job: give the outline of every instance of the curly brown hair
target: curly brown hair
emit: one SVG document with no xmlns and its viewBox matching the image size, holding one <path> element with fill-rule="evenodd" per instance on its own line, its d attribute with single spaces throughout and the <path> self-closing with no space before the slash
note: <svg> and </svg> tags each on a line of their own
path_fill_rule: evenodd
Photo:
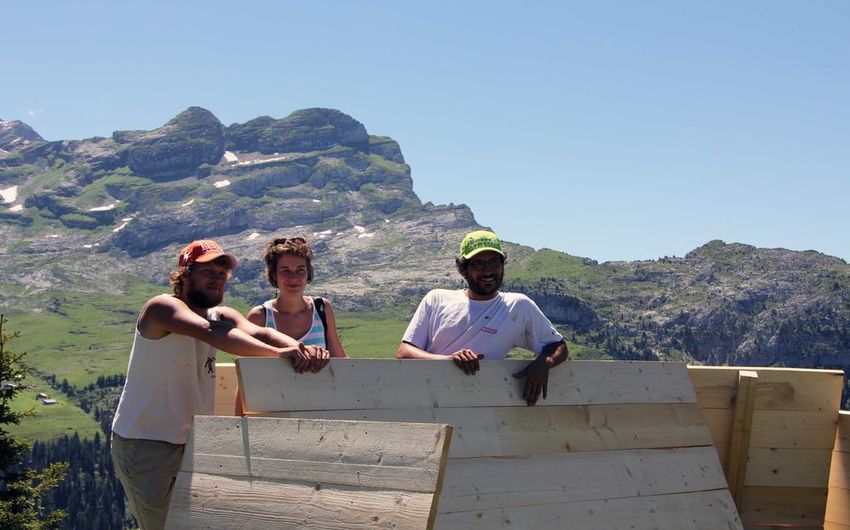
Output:
<svg viewBox="0 0 850 530">
<path fill-rule="evenodd" d="M 292 255 L 301 257 L 305 259 L 308 274 L 307 279 L 308 284 L 312 281 L 314 274 L 314 270 L 311 261 L 313 256 L 313 252 L 304 237 L 295 237 L 293 238 L 274 238 L 268 241 L 265 247 L 263 255 L 263 259 L 266 264 L 268 281 L 274 287 L 278 287 L 276 275 L 276 270 L 278 258 L 283 255 Z"/>
</svg>

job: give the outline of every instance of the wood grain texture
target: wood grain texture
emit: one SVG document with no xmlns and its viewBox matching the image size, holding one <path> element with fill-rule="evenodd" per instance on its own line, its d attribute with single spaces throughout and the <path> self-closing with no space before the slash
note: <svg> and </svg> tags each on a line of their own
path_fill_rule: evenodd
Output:
<svg viewBox="0 0 850 530">
<path fill-rule="evenodd" d="M 756 410 L 753 415 L 753 428 L 750 440 L 750 447 L 775 448 L 832 449 L 835 443 L 838 415 L 835 411 L 826 412 L 771 410 Z"/>
<path fill-rule="evenodd" d="M 850 529 L 850 412 L 841 410 L 838 419 L 834 450 L 830 470 L 828 497 L 826 507 L 824 530 L 837 530 Z"/>
<path fill-rule="evenodd" d="M 726 490 L 703 492 L 600 500 L 513 508 L 439 514 L 435 527 L 446 530 L 466 530 L 470 528 L 509 528 L 515 530 L 729 530 L 743 528 L 730 495 Z"/>
<path fill-rule="evenodd" d="M 828 486 L 830 464 L 832 452 L 826 449 L 783 449 L 751 448 L 746 480 L 746 486 L 805 487 L 824 488 Z"/>
<path fill-rule="evenodd" d="M 387 421 L 433 422 L 449 424 L 454 427 L 450 458 L 528 456 L 574 452 L 648 448 L 705 446 L 711 445 L 711 436 L 696 404 L 661 404 L 615 405 L 487 407 L 344 410 L 263 413 L 277 417 L 318 417 L 332 419 Z"/>
<path fill-rule="evenodd" d="M 439 513 L 488 510 L 592 500 L 659 495 L 722 489 L 726 490 L 726 482 L 714 452 L 710 447 L 666 449 L 578 453 L 521 458 L 473 458 L 450 460 L 447 467 Z"/>
<path fill-rule="evenodd" d="M 839 412 L 834 449 L 841 452 L 850 453 L 850 411 L 842 411 Z"/>
<path fill-rule="evenodd" d="M 745 483 L 748 457 L 752 427 L 756 388 L 758 381 L 758 375 L 755 371 L 738 371 L 738 388 L 734 406 L 733 422 L 728 455 L 728 468 L 726 474 L 730 492 L 738 506 L 742 506 L 743 496 L 743 488 Z"/>
<path fill-rule="evenodd" d="M 295 374 L 286 360 L 269 358 L 241 358 L 236 360 L 247 411 L 276 411 L 405 408 L 496 407 L 525 405 L 522 396 L 522 382 L 512 376 L 526 365 L 528 361 L 482 361 L 482 369 L 474 376 L 467 376 L 452 363 L 412 360 L 358 359 L 332 359 L 328 367 L 318 374 Z M 660 362 L 626 362 L 570 361 L 550 371 L 548 396 L 543 405 L 629 404 L 640 403 L 684 403 L 697 402 L 684 364 Z"/>
<path fill-rule="evenodd" d="M 737 383 L 737 372 L 741 370 L 755 371 L 759 377 L 756 396 L 755 409 L 833 412 L 839 410 L 841 390 L 843 383 L 843 372 L 839 370 L 825 370 L 782 368 L 748 367 L 724 367 L 690 366 L 689 373 L 702 408 L 732 408 L 735 399 Z"/>
<path fill-rule="evenodd" d="M 527 363 L 522 361 L 489 361 L 476 376 L 467 376 L 450 363 L 428 361 L 332 360 L 326 373 L 297 375 L 287 366 L 261 359 L 238 359 L 237 364 L 248 408 L 255 414 L 359 420 L 442 422 L 455 426 L 435 527 L 440 528 L 488 529 L 496 527 L 561 528 L 573 521 L 571 528 L 742 528 L 726 486 L 726 481 L 684 365 L 676 363 L 570 362 L 550 372 L 548 399 L 531 408 L 519 398 L 520 387 L 512 375 Z"/>
<path fill-rule="evenodd" d="M 220 416 L 234 416 L 235 404 L 238 380 L 235 363 L 216 363 L 216 379 L 215 402 L 214 414 Z"/>
<path fill-rule="evenodd" d="M 363 490 L 350 487 L 269 481 L 260 479 L 180 472 L 175 483 L 166 528 L 170 530 L 215 530 L 316 529 L 339 530 L 374 529 L 399 529 L 422 530 L 429 528 L 428 521 L 433 495 L 392 490 Z"/>
<path fill-rule="evenodd" d="M 302 419 L 196 416 L 172 498 L 167 527 L 175 529 L 206 528 L 395 528 L 425 529 L 433 527 L 452 428 L 441 424 Z"/>
<path fill-rule="evenodd" d="M 823 524 L 825 507 L 827 496 L 827 489 L 823 487 L 816 488 L 794 487 L 747 486 L 744 490 L 744 506 L 740 514 L 746 526 L 769 525 L 789 525 L 793 527 L 819 527 Z"/>
</svg>

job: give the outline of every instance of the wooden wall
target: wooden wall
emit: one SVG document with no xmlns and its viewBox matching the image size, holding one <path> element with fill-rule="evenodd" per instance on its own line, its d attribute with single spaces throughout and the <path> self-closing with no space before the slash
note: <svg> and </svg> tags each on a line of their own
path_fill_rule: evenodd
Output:
<svg viewBox="0 0 850 530">
<path fill-rule="evenodd" d="M 746 528 L 829 528 L 832 524 L 834 529 L 850 528 L 850 500 L 838 502 L 846 492 L 841 484 L 850 484 L 850 468 L 843 447 L 850 447 L 850 442 L 840 442 L 850 437 L 850 424 L 835 436 L 842 381 L 842 371 L 777 368 L 717 367 L 689 366 L 688 372 L 695 389 L 700 409 L 708 426 L 731 491 L 735 497 Z M 233 414 L 233 388 L 236 380 L 235 365 L 219 365 L 220 380 L 228 389 L 217 395 L 217 414 Z M 830 491 L 829 511 L 833 514 L 824 527 L 824 513 L 827 509 L 827 487 Z M 735 448 L 730 470 L 730 448 L 734 442 Z M 842 422 L 850 422 L 842 411 Z"/>
<path fill-rule="evenodd" d="M 830 471 L 829 487 L 824 528 L 826 530 L 850 530 L 850 412 L 841 410 Z"/>
<path fill-rule="evenodd" d="M 237 361 L 247 411 L 288 417 L 435 422 L 453 425 L 454 430 L 435 529 L 573 529 L 594 530 L 667 528 L 716 530 L 742 527 L 685 366 L 679 363 L 645 362 L 570 362 L 552 371 L 548 400 L 530 408 L 521 400 L 521 384 L 511 376 L 526 363 L 521 361 L 486 361 L 477 375 L 468 377 L 450 363 L 427 361 L 368 360 L 334 360 L 321 374 L 295 374 L 287 363 L 279 359 L 245 358 Z"/>
<path fill-rule="evenodd" d="M 235 412 L 236 393 L 238 384 L 238 377 L 236 371 L 235 363 L 217 363 L 216 370 L 217 385 L 215 395 L 215 405 L 214 414 L 220 416 L 233 416 Z"/>
<path fill-rule="evenodd" d="M 722 464 L 745 527 L 750 528 L 823 528 L 833 447 L 835 440 L 843 377 L 842 371 L 776 368 L 713 367 L 690 367 L 689 372 L 696 391 L 701 409 L 710 429 Z"/>
<path fill-rule="evenodd" d="M 268 528 L 343 530 L 371 529 L 426 530 L 433 528 L 440 486 L 445 467 L 451 429 L 448 425 L 333 420 L 196 416 L 173 492 L 166 527 L 170 530 L 264 530 Z"/>
</svg>

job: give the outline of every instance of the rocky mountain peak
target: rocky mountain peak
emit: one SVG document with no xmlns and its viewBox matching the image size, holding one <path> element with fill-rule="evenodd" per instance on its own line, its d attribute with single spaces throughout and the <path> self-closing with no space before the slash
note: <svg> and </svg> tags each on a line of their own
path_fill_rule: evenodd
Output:
<svg viewBox="0 0 850 530">
<path fill-rule="evenodd" d="M 364 126 L 352 117 L 337 110 L 324 108 L 311 108 L 296 111 L 284 118 L 277 120 L 267 116 L 263 116 L 242 124 L 233 124 L 226 129 L 227 150 L 237 152 L 259 152 L 265 154 L 321 151 L 337 145 L 349 147 L 362 151 L 369 151 L 369 136 Z"/>
<path fill-rule="evenodd" d="M 126 144 L 126 163 L 134 173 L 160 181 L 177 179 L 190 175 L 203 164 L 215 164 L 220 160 L 224 152 L 224 127 L 215 115 L 209 111 L 200 107 L 191 107 L 176 116 L 160 128 L 148 132 L 130 131 L 116 131 L 112 138 L 119 144 Z"/>
<path fill-rule="evenodd" d="M 37 142 L 44 142 L 43 138 L 33 129 L 27 124 L 18 120 L 7 121 L 0 119 L 0 150 L 7 152 L 19 151 L 28 147 Z"/>
<path fill-rule="evenodd" d="M 397 142 L 386 136 L 369 135 L 362 123 L 335 109 L 303 109 L 280 119 L 264 116 L 226 127 L 208 110 L 192 106 L 153 131 L 116 131 L 112 137 L 44 142 L 24 124 L 2 121 L 4 145 L 17 149 L 0 151 L 0 299 L 26 306 L 26 294 L 42 290 L 119 288 L 131 278 L 162 284 L 179 248 L 192 239 L 214 238 L 241 258 L 230 292 L 255 304 L 270 295 L 259 256 L 265 241 L 274 236 L 307 235 L 316 250 L 316 292 L 327 295 L 342 309 L 394 308 L 406 313 L 429 288 L 462 286 L 452 259 L 462 235 L 480 227 L 467 206 L 423 204 L 413 191 L 411 175 Z M 537 250 L 509 243 L 508 288 L 526 293 L 570 334 L 571 341 L 601 356 L 635 359 L 682 359 L 721 364 L 850 365 L 850 267 L 842 260 L 812 251 L 798 252 L 713 240 L 680 258 L 602 263 L 551 250 Z"/>
</svg>

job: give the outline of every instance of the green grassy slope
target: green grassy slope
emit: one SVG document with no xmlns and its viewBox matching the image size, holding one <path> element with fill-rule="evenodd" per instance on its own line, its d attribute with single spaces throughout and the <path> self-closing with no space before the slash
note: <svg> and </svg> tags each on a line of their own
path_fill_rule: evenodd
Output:
<svg viewBox="0 0 850 530">
<path fill-rule="evenodd" d="M 20 331 L 20 337 L 15 340 L 15 351 L 27 352 L 27 363 L 43 376 L 55 375 L 57 383 L 66 379 L 70 385 L 80 388 L 95 382 L 98 377 L 125 373 L 132 339 L 133 327 L 140 309 L 148 298 L 165 291 L 162 286 L 134 283 L 126 286 L 126 294 L 118 296 L 102 293 L 62 291 L 50 291 L 29 297 L 27 308 L 1 308 L 9 320 L 9 329 Z M 60 394 L 36 375 L 27 380 L 37 386 L 16 399 L 15 406 L 23 410 L 35 406 L 36 416 L 25 420 L 23 425 L 13 431 L 28 438 L 49 439 L 76 430 L 84 437 L 92 436 L 99 429 L 94 419 L 75 406 L 72 400 Z M 408 321 L 406 316 L 410 308 L 404 310 L 373 313 L 337 311 L 336 318 L 341 340 L 349 355 L 356 358 L 393 358 Z M 597 359 L 611 358 L 602 351 L 570 343 L 572 358 Z M 60 401 L 58 405 L 44 406 L 34 398 L 36 392 L 44 392 Z M 225 302 L 243 312 L 249 307 L 243 300 L 228 297 Z M 232 362 L 233 355 L 219 354 L 219 362 Z M 512 357 L 529 358 L 528 352 L 515 351 Z"/>
<path fill-rule="evenodd" d="M 11 426 L 8 429 L 13 435 L 32 440 L 37 439 L 45 440 L 60 437 L 64 434 L 72 435 L 76 431 L 81 438 L 92 438 L 96 432 L 101 431 L 98 423 L 61 393 L 49 387 L 46 383 L 30 376 L 26 381 L 34 386 L 20 393 L 12 404 L 13 410 L 18 411 L 32 410 L 34 415 L 23 419 L 19 425 Z M 52 405 L 45 405 L 35 397 L 41 392 L 46 394 L 51 398 L 58 402 Z"/>
</svg>

